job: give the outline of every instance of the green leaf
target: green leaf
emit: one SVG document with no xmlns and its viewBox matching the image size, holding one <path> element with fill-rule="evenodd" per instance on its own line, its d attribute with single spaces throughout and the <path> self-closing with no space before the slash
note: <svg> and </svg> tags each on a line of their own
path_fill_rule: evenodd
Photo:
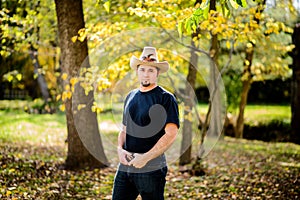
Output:
<svg viewBox="0 0 300 200">
<path fill-rule="evenodd" d="M 192 22 L 190 17 L 186 22 L 185 24 L 185 28 L 187 32 L 188 36 L 189 35 L 192 33 L 191 29 L 192 29 L 191 25 L 192 27 Z"/>
<path fill-rule="evenodd" d="M 201 8 L 199 8 L 195 10 L 193 14 L 194 15 L 200 17 L 204 16 L 203 15 L 203 9 Z"/>
<path fill-rule="evenodd" d="M 111 12 L 110 11 L 110 4 L 111 6 L 110 1 L 108 1 L 103 4 L 103 5 L 107 13 Z"/>
<path fill-rule="evenodd" d="M 196 23 L 193 23 L 192 25 L 192 29 L 195 33 L 197 28 L 197 27 Z"/>
<path fill-rule="evenodd" d="M 177 30 L 179 34 L 180 39 L 182 36 L 182 32 L 183 32 L 182 28 L 183 22 L 182 21 L 178 23 Z"/>
<path fill-rule="evenodd" d="M 247 1 L 245 0 L 236 0 L 237 4 L 238 4 L 242 7 L 247 7 Z"/>
<path fill-rule="evenodd" d="M 203 18 L 206 19 L 208 18 L 209 10 L 209 6 L 206 6 L 203 11 Z"/>
<path fill-rule="evenodd" d="M 224 5 L 227 11 L 228 11 L 226 16 L 229 17 L 231 13 L 230 10 L 228 3 L 224 3 L 226 4 Z"/>
</svg>

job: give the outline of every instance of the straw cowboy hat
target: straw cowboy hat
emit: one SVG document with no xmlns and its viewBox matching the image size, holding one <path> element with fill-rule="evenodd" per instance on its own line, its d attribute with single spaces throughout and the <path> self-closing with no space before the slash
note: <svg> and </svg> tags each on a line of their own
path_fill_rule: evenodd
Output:
<svg viewBox="0 0 300 200">
<path fill-rule="evenodd" d="M 139 65 L 143 65 L 152 66 L 159 68 L 161 74 L 169 70 L 169 64 L 167 61 L 159 62 L 157 55 L 156 48 L 152 47 L 144 47 L 143 51 L 139 59 L 137 57 L 133 56 L 131 57 L 130 62 L 130 67 L 135 70 L 136 70 Z"/>
</svg>

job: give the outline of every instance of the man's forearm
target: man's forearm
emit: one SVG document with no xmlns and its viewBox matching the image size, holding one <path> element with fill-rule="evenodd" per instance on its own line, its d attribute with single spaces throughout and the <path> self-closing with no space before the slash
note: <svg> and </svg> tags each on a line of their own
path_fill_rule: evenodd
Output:
<svg viewBox="0 0 300 200">
<path fill-rule="evenodd" d="M 149 161 L 159 156 L 165 152 L 173 143 L 176 138 L 178 130 L 177 125 L 173 124 L 167 124 L 166 129 L 165 128 L 166 133 L 162 136 L 154 146 L 154 147 L 144 154 L 144 156 L 148 158 Z"/>
<path fill-rule="evenodd" d="M 118 138 L 118 147 L 122 148 L 125 142 L 126 136 L 126 134 L 125 129 L 126 131 L 125 127 L 122 127 L 122 129 L 119 133 Z"/>
</svg>

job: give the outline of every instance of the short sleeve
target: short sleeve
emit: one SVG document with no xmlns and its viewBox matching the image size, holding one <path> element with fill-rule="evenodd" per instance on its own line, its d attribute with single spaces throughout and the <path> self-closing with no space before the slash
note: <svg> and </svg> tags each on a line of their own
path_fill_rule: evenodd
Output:
<svg viewBox="0 0 300 200">
<path fill-rule="evenodd" d="M 178 105 L 176 99 L 173 94 L 168 94 L 167 99 L 166 97 L 166 102 L 165 107 L 167 114 L 166 124 L 169 123 L 173 123 L 177 125 L 179 129 L 180 126 L 179 117 Z"/>
<path fill-rule="evenodd" d="M 129 93 L 126 97 L 124 102 L 123 109 L 122 123 L 125 127 L 127 124 L 127 115 L 126 112 L 127 114 L 126 107 L 128 103 L 129 98 L 131 95 L 131 93 Z"/>
</svg>

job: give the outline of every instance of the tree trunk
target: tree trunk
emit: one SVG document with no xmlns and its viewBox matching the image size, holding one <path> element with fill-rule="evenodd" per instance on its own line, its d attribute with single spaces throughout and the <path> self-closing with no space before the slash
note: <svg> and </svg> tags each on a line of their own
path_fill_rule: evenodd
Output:
<svg viewBox="0 0 300 200">
<path fill-rule="evenodd" d="M 212 57 L 213 62 L 210 63 L 210 84 L 209 89 L 210 93 L 211 113 L 208 114 L 207 117 L 210 117 L 207 121 L 212 128 L 211 135 L 209 136 L 217 137 L 219 133 L 220 133 L 222 129 L 222 125 L 219 120 L 214 116 L 221 116 L 221 106 L 222 108 L 220 89 L 218 88 L 220 79 L 218 80 L 219 73 L 217 72 L 218 66 L 219 44 L 218 39 L 218 35 L 212 35 L 210 53 L 211 59 Z M 216 10 L 216 2 L 211 0 L 211 4 L 213 2 L 212 6 L 211 6 L 210 10 Z"/>
<path fill-rule="evenodd" d="M 243 138 L 244 120 L 244 113 L 247 102 L 248 95 L 251 85 L 252 81 L 251 68 L 254 52 L 254 43 L 253 46 L 249 48 L 246 49 L 246 55 L 244 64 L 244 68 L 242 80 L 242 90 L 240 103 L 239 108 L 239 112 L 236 123 L 235 132 L 235 137 L 238 138 Z"/>
<path fill-rule="evenodd" d="M 193 164 L 192 169 L 192 174 L 198 176 L 206 175 L 205 174 L 204 168 L 202 164 L 202 157 L 205 152 L 204 141 L 207 135 L 207 128 L 209 125 L 209 123 L 213 123 L 211 125 L 218 129 L 219 125 L 218 122 L 211 121 L 211 111 L 213 110 L 216 115 L 221 105 L 222 104 L 218 103 L 220 100 L 219 90 L 215 87 L 217 87 L 218 83 L 216 82 L 218 74 L 216 73 L 215 68 L 219 65 L 217 64 L 219 45 L 218 40 L 218 36 L 216 35 L 212 35 L 210 51 L 210 56 L 212 60 L 210 63 L 210 82 L 209 89 L 210 93 L 209 106 L 208 112 L 207 112 L 205 121 L 202 125 L 202 133 L 198 151 L 197 156 Z M 211 0 L 209 10 L 216 10 L 216 0 Z"/>
<path fill-rule="evenodd" d="M 86 97 L 82 88 L 76 87 L 75 91 L 76 93 L 71 99 L 67 99 L 65 103 L 66 107 L 66 113 L 68 137 L 68 152 L 66 162 L 66 168 L 73 169 L 91 167 L 106 167 L 107 161 L 102 144 L 97 121 L 96 114 L 91 111 L 91 103 L 95 99 L 92 91 Z M 78 75 L 81 65 L 85 62 L 85 67 L 89 67 L 88 52 L 87 41 L 79 42 L 81 41 L 72 42 L 71 38 L 76 35 L 80 29 L 85 27 L 83 15 L 82 2 L 81 0 L 74 1 L 72 0 L 55 0 L 58 25 L 59 39 L 61 51 L 61 63 L 62 73 L 66 73 L 68 75 L 68 79 L 62 82 L 65 85 L 69 84 L 69 79 Z M 74 97 L 78 98 L 76 102 L 79 102 L 87 107 L 76 114 L 71 113 L 78 107 L 73 108 L 72 99 Z"/>
<path fill-rule="evenodd" d="M 185 92 L 184 101 L 185 108 L 184 111 L 184 116 L 188 116 L 192 111 L 195 105 L 194 104 L 194 98 L 190 98 L 194 96 L 196 77 L 197 71 L 195 66 L 197 66 L 198 56 L 192 48 L 190 52 L 191 55 L 189 65 L 188 73 Z M 183 165 L 187 164 L 191 162 L 192 145 L 193 127 L 193 123 L 190 118 L 184 117 L 184 119 L 181 145 L 180 158 L 179 165 Z M 191 46 L 195 48 L 195 44 L 193 40 L 191 42 Z M 197 33 L 192 35 L 192 37 L 198 35 Z"/>
<path fill-rule="evenodd" d="M 292 67 L 293 71 L 292 82 L 292 86 L 291 91 L 292 89 L 291 110 L 292 113 L 291 118 L 291 126 L 292 130 L 291 137 L 291 142 L 293 142 L 297 144 L 300 144 L 300 58 L 300 22 L 295 25 L 293 36 L 292 34 L 292 40 L 295 47 L 293 50 L 292 55 L 293 60 Z"/>
<path fill-rule="evenodd" d="M 242 91 L 240 103 L 239 108 L 239 112 L 236 123 L 235 132 L 235 137 L 238 138 L 243 138 L 244 122 L 244 113 L 247 102 L 247 99 L 248 95 L 251 85 L 251 79 L 247 79 L 247 80 L 242 81 Z"/>
<path fill-rule="evenodd" d="M 33 63 L 34 67 L 34 74 L 37 75 L 37 82 L 41 92 L 42 96 L 46 105 L 47 103 L 48 105 L 48 101 L 50 97 L 47 84 L 45 79 L 43 75 L 39 71 L 39 69 L 41 69 L 38 59 L 37 49 L 35 49 L 31 44 L 30 51 L 30 57 Z"/>
<path fill-rule="evenodd" d="M 244 113 L 247 102 L 248 94 L 251 87 L 252 81 L 251 67 L 253 59 L 254 53 L 255 44 L 253 42 L 249 41 L 250 44 L 251 42 L 251 47 L 247 47 L 245 54 L 246 52 L 244 63 L 244 68 L 242 78 L 242 90 L 241 99 L 239 107 L 239 111 L 236 123 L 235 132 L 235 137 L 238 138 L 243 138 L 244 122 Z M 266 2 L 266 0 L 261 1 L 257 6 L 256 13 L 262 13 L 264 10 Z M 257 15 L 254 15 L 254 20 L 255 20 L 258 25 L 260 23 L 259 18 L 255 17 Z"/>
</svg>

